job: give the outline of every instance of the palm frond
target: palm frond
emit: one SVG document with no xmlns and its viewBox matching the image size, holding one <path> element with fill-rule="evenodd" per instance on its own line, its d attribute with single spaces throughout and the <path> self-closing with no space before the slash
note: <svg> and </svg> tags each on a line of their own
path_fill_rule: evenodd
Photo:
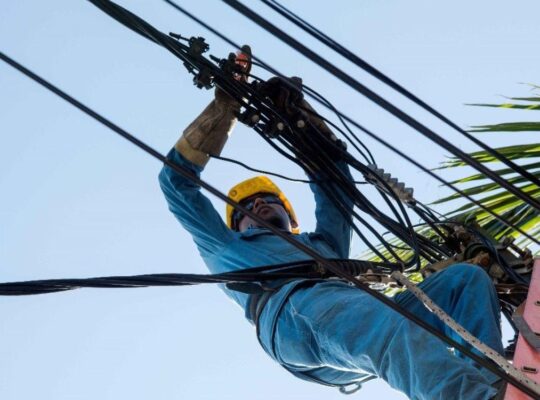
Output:
<svg viewBox="0 0 540 400">
<path fill-rule="evenodd" d="M 536 131 L 540 131 L 540 122 L 514 122 L 512 123 L 505 123 L 490 125 L 486 125 L 472 126 L 473 129 L 468 131 L 477 133 L 480 132 L 517 132 Z"/>
<path fill-rule="evenodd" d="M 494 148 L 498 153 L 503 155 L 508 159 L 513 160 L 531 158 L 540 158 L 540 143 L 516 145 Z M 483 150 L 469 153 L 469 156 L 482 163 L 500 162 L 497 158 L 493 156 L 486 151 Z M 452 157 L 447 161 L 443 162 L 440 167 L 436 168 L 435 170 L 469 165 L 467 163 L 456 157 Z M 538 131 L 540 131 L 540 121 L 538 124 Z"/>
<path fill-rule="evenodd" d="M 491 210 L 535 238 L 540 239 L 540 212 L 512 194 L 502 189 L 498 184 L 493 182 L 480 173 L 476 173 L 451 181 L 456 185 L 466 194 L 473 197 L 485 207 Z M 445 203 L 456 202 L 456 207 L 444 216 L 455 221 L 468 221 L 475 220 L 482 228 L 486 232 L 497 240 L 505 236 L 512 236 L 517 238 L 520 246 L 529 246 L 532 242 L 501 222 L 486 211 L 471 202 L 463 202 L 462 196 L 458 194 L 451 194 L 432 202 L 433 206 Z M 540 179 L 540 143 L 527 143 L 499 147 L 494 150 L 511 160 L 518 161 L 522 168 Z M 507 132 L 505 133 L 540 131 L 540 122 L 528 121 L 474 126 L 472 132 Z M 540 199 L 540 188 L 525 178 L 519 175 L 511 168 L 504 167 L 494 170 L 499 176 L 503 176 L 511 183 L 534 198 Z M 469 104 L 474 106 L 523 110 L 540 110 L 540 97 L 535 95 L 528 97 L 509 97 L 513 101 L 522 101 L 536 104 L 525 104 L 507 103 L 497 104 L 481 103 Z M 486 151 L 482 150 L 469 153 L 472 158 L 484 164 L 501 162 Z M 412 250 L 408 249 L 397 238 L 391 238 L 390 243 L 397 247 L 399 256 L 408 260 L 412 259 Z M 440 164 L 437 170 L 467 166 L 467 164 L 458 158 L 452 157 Z M 418 233 L 435 240 L 436 234 L 427 226 L 422 226 L 417 229 Z M 390 258 L 390 253 L 381 249 L 382 254 Z M 528 84 L 534 90 L 540 89 L 540 86 Z"/>
<path fill-rule="evenodd" d="M 468 104 L 466 105 L 473 106 L 489 107 L 500 108 L 514 109 L 533 110 L 540 110 L 540 104 L 532 104 L 530 105 L 522 104 L 506 103 L 498 104 L 476 103 L 471 103 L 473 104 Z"/>
</svg>

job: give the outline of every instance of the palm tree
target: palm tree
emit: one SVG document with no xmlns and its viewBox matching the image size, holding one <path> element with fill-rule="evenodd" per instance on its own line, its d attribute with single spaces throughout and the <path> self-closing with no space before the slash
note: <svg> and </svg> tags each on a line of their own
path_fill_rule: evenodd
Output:
<svg viewBox="0 0 540 400">
<path fill-rule="evenodd" d="M 540 239 L 540 213 L 528 204 L 503 189 L 497 184 L 488 179 L 482 174 L 472 174 L 451 182 L 485 206 L 514 224 L 534 238 Z M 523 247 L 530 247 L 532 241 L 503 224 L 481 208 L 470 202 L 455 206 L 458 207 L 444 216 L 459 221 L 469 221 L 474 219 L 487 234 L 497 240 L 507 236 L 511 236 L 517 239 L 517 244 Z M 540 178 L 540 142 L 515 145 L 510 145 L 496 148 L 499 153 L 519 164 L 530 173 Z M 510 168 L 500 167 L 500 162 L 486 151 L 477 151 L 468 154 L 478 161 L 487 164 L 494 164 L 490 168 L 532 197 L 540 199 L 540 188 L 517 174 Z M 516 132 L 540 132 L 540 122 L 511 122 L 498 124 L 473 126 L 471 132 L 486 134 L 498 132 L 506 132 L 513 142 Z M 540 111 L 540 86 L 530 85 L 534 93 L 531 97 L 510 97 L 506 103 L 498 104 L 468 104 L 474 106 L 535 111 Z M 414 255 L 396 237 L 389 240 L 399 251 L 398 255 L 404 259 L 410 259 Z M 453 157 L 442 163 L 438 169 L 443 169 L 464 167 L 466 164 L 458 158 Z M 456 203 L 462 200 L 462 196 L 458 194 L 454 194 L 435 201 L 431 204 Z M 428 227 L 422 227 L 417 231 L 425 236 L 435 238 L 435 233 Z M 368 258 L 379 260 L 374 254 L 369 253 Z M 380 251 L 385 255 L 389 255 L 381 246 Z"/>
<path fill-rule="evenodd" d="M 473 196 L 484 205 L 511 222 L 530 235 L 536 238 L 540 238 L 540 213 L 522 200 L 500 188 L 498 184 L 491 182 L 481 174 L 474 174 L 451 182 L 461 187 L 466 194 Z M 519 239 L 520 246 L 529 246 L 531 241 L 519 233 L 506 226 L 485 211 L 471 203 L 467 203 L 450 212 L 447 216 L 461 220 L 475 218 L 479 225 L 491 236 L 496 239 L 500 239 L 505 236 L 512 236 Z M 533 175 L 540 178 L 540 142 L 499 147 L 495 149 L 507 158 L 516 162 Z M 500 162 L 485 151 L 478 151 L 469 154 L 475 159 L 486 164 L 494 163 L 495 172 L 534 198 L 540 198 L 540 188 L 523 177 L 519 176 L 511 168 L 498 168 Z M 500 124 L 473 126 L 471 132 L 480 133 L 507 132 L 513 140 L 516 132 L 540 132 L 540 122 L 510 122 Z M 540 95 L 534 95 L 530 97 L 514 97 L 508 98 L 509 102 L 498 104 L 469 104 L 473 106 L 540 111 Z M 460 167 L 465 164 L 457 158 L 451 158 L 442 164 L 439 169 Z M 458 193 L 435 201 L 433 205 L 454 201 L 461 198 Z M 540 87 L 531 84 L 533 91 L 539 91 Z"/>
</svg>

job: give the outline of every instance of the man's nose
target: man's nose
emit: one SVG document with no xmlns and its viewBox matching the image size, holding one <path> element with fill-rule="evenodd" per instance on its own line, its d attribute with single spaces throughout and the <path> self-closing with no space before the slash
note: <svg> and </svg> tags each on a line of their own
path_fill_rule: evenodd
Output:
<svg viewBox="0 0 540 400">
<path fill-rule="evenodd" d="M 255 209 L 253 210 L 257 210 L 261 205 L 266 204 L 266 201 L 261 197 L 259 197 L 255 199 L 253 208 Z"/>
</svg>

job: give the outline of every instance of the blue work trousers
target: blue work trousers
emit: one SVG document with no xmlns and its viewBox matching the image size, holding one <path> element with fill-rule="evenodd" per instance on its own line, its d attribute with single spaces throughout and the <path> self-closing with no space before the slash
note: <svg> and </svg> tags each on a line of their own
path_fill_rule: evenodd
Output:
<svg viewBox="0 0 540 400">
<path fill-rule="evenodd" d="M 383 304 L 365 292 L 339 281 L 327 281 L 296 290 L 289 298 L 278 318 L 274 339 L 274 357 L 291 371 L 306 371 L 309 376 L 328 383 L 342 382 L 344 378 L 367 372 L 383 379 L 394 388 L 406 394 L 410 399 L 427 400 L 488 400 L 497 393 L 491 386 L 498 378 L 490 372 L 482 369 L 469 359 L 451 351 L 445 343 Z M 481 268 L 466 264 L 458 264 L 431 276 L 419 285 L 438 305 L 476 337 L 502 354 L 499 304 L 490 278 Z M 432 314 L 408 291 L 395 296 L 394 301 L 457 341 L 463 343 L 459 337 Z"/>
</svg>

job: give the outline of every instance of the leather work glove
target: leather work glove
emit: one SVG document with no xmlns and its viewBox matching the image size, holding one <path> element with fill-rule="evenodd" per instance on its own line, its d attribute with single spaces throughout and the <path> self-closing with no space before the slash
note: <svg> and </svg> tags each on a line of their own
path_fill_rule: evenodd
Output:
<svg viewBox="0 0 540 400">
<path fill-rule="evenodd" d="M 267 97 L 272 101 L 278 112 L 283 114 L 288 117 L 307 119 L 318 130 L 330 137 L 335 138 L 335 136 L 324 121 L 304 98 L 302 91 L 302 79 L 298 77 L 285 78 L 279 77 L 274 77 L 262 83 L 259 88 L 261 94 Z"/>
<path fill-rule="evenodd" d="M 283 113 L 287 116 L 291 116 L 298 114 L 299 108 L 303 99 L 302 88 L 302 79 L 298 77 L 285 78 L 281 77 L 272 77 L 267 81 L 260 84 L 258 89 L 259 89 L 260 94 L 270 99 L 279 113 Z"/>
<path fill-rule="evenodd" d="M 216 88 L 213 101 L 202 112 L 184 131 L 182 136 L 175 145 L 175 149 L 191 162 L 202 167 L 206 165 L 211 155 L 215 155 L 219 156 L 237 120 L 236 116 L 240 109 L 240 104 L 234 99 L 220 89 Z M 243 82 L 247 82 L 249 72 L 251 69 L 251 50 L 249 46 L 243 45 L 241 51 L 236 54 L 236 63 L 241 67 L 239 72 L 233 74 L 234 78 Z"/>
<path fill-rule="evenodd" d="M 341 151 L 346 149 L 346 144 L 337 138 L 325 122 L 304 98 L 302 91 L 302 79 L 298 77 L 285 78 L 279 77 L 274 77 L 260 84 L 259 89 L 260 93 L 271 100 L 277 112 L 284 117 L 288 118 L 290 123 L 300 128 L 308 125 L 308 121 L 315 130 L 336 144 L 337 148 L 326 147 L 326 152 L 335 160 L 341 159 Z M 303 120 L 303 124 L 299 123 Z"/>
</svg>

